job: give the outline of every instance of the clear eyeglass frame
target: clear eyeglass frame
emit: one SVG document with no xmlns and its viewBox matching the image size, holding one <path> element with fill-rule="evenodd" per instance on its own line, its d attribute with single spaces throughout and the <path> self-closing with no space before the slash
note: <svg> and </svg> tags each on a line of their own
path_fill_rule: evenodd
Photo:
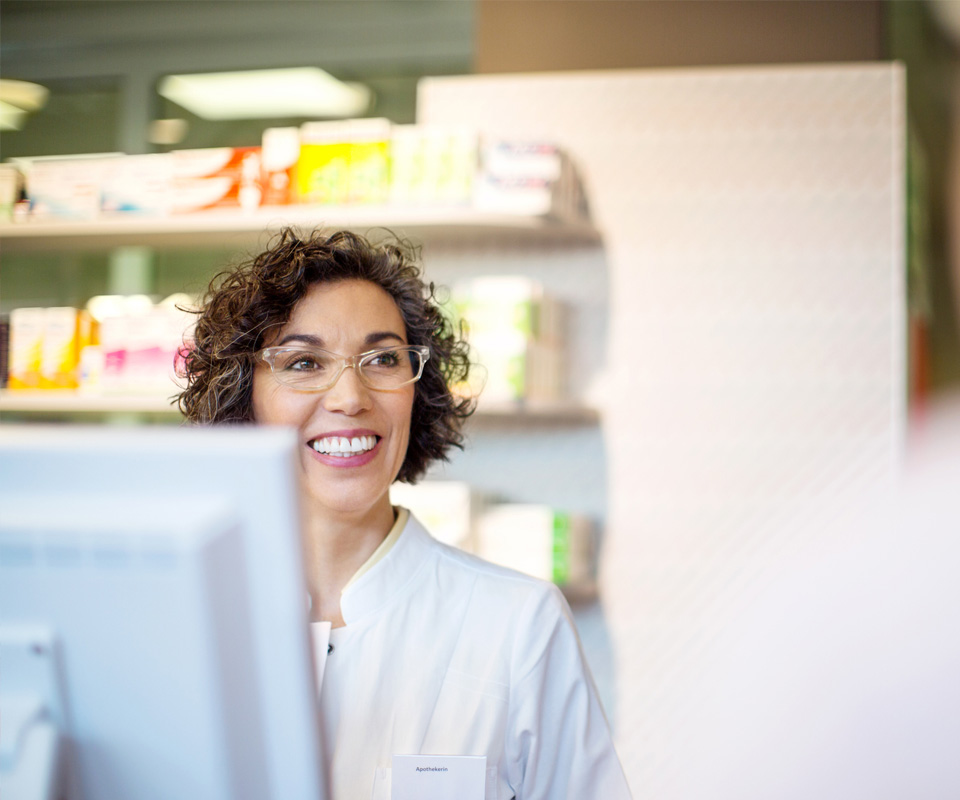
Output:
<svg viewBox="0 0 960 800">
<path fill-rule="evenodd" d="M 353 368 L 361 383 L 369 389 L 377 391 L 394 391 L 416 382 L 421 378 L 425 364 L 431 354 L 428 346 L 402 345 L 375 349 L 350 356 L 345 356 L 312 346 L 281 346 L 264 348 L 257 353 L 257 358 L 269 366 L 273 375 L 278 382 L 298 391 L 311 392 L 322 392 L 334 387 L 346 368 Z M 413 370 L 405 380 L 398 380 L 401 376 L 386 373 L 378 374 L 364 370 L 379 356 L 398 353 L 408 353 Z M 334 372 L 329 372 L 320 379 L 313 381 L 307 370 L 287 370 L 282 367 L 284 356 L 301 357 L 290 363 L 297 363 L 305 357 L 314 357 L 319 360 L 330 359 L 337 367 Z"/>
</svg>

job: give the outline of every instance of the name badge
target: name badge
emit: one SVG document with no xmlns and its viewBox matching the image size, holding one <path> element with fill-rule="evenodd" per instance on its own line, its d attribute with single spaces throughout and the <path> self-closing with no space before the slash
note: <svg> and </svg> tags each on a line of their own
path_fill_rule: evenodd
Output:
<svg viewBox="0 0 960 800">
<path fill-rule="evenodd" d="M 392 782 L 391 800 L 485 800 L 486 756 L 393 755 L 392 760 Z"/>
</svg>

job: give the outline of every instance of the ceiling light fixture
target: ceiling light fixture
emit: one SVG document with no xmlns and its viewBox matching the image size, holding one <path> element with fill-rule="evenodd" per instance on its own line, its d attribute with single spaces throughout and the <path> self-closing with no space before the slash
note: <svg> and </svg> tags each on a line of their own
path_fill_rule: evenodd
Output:
<svg viewBox="0 0 960 800">
<path fill-rule="evenodd" d="M 18 80 L 0 79 L 0 130 L 19 130 L 28 114 L 38 110 L 46 104 L 49 92 L 46 88 L 40 85 Z"/>
<path fill-rule="evenodd" d="M 372 95 L 371 90 L 362 84 L 342 82 L 317 67 L 176 75 L 165 76 L 157 89 L 161 95 L 203 119 L 214 120 L 257 119 L 275 119 L 293 117 L 322 118 L 343 118 L 361 115 L 369 108 Z"/>
</svg>

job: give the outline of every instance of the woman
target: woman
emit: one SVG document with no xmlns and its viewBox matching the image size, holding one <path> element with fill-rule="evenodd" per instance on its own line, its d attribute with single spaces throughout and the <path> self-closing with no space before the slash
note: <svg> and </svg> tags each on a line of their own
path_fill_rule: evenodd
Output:
<svg viewBox="0 0 960 800">
<path fill-rule="evenodd" d="M 245 422 L 294 426 L 299 432 L 305 539 L 305 566 L 313 620 L 331 621 L 331 648 L 325 667 L 320 702 L 334 797 L 338 800 L 389 796 L 389 769 L 393 754 L 486 755 L 486 798 L 625 798 L 630 796 L 565 601 L 554 586 L 491 564 L 436 542 L 407 511 L 391 506 L 388 489 L 394 480 L 416 482 L 431 464 L 462 444 L 461 423 L 473 409 L 470 401 L 454 397 L 448 386 L 467 377 L 466 346 L 434 304 L 433 285 L 426 286 L 408 255 L 396 246 L 376 246 L 346 231 L 303 238 L 287 229 L 272 247 L 236 270 L 214 279 L 198 318 L 194 346 L 186 360 L 187 387 L 179 401 L 189 420 L 202 423 Z"/>
</svg>

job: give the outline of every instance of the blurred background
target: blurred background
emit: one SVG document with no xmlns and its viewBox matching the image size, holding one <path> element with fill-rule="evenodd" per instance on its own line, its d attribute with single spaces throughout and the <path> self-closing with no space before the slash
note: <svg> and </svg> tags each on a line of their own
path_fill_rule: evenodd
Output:
<svg viewBox="0 0 960 800">
<path fill-rule="evenodd" d="M 907 65 L 911 171 L 911 305 L 921 330 L 916 381 L 924 389 L 939 390 L 960 381 L 957 320 L 957 217 L 957 105 L 958 13 L 956 0 L 856 0 L 699 2 L 535 0 L 451 0 L 338 2 L 333 0 L 130 1 L 10 0 L 3 2 L 0 65 L 4 78 L 39 83 L 48 93 L 42 107 L 3 127 L 2 158 L 114 152 L 145 153 L 187 148 L 259 145 L 265 128 L 300 124 L 317 115 L 219 120 L 200 117 L 157 91 L 168 75 L 316 66 L 342 81 L 360 83 L 369 90 L 369 104 L 357 116 L 384 117 L 398 124 L 416 120 L 417 81 L 425 76 L 563 71 L 897 60 Z M 3 300 L 0 310 L 9 314 L 11 300 Z"/>
<path fill-rule="evenodd" d="M 40 165 L 45 157 L 260 147 L 266 131 L 348 119 L 471 131 L 483 181 L 495 178 L 492 153 L 539 147 L 564 181 L 549 179 L 545 207 L 516 214 L 515 195 L 481 209 L 499 217 L 392 206 L 371 215 L 324 204 L 253 217 L 243 230 L 213 217 L 207 228 L 150 226 L 130 231 L 79 222 L 43 230 L 21 203 L 0 226 L 0 317 L 23 308 L 88 308 L 92 298 L 145 297 L 148 305 L 197 296 L 213 274 L 263 241 L 259 231 L 288 217 L 303 225 L 338 223 L 366 231 L 385 224 L 423 244 L 427 276 L 453 288 L 451 306 L 483 333 L 486 319 L 518 318 L 519 343 L 495 341 L 485 349 L 489 401 L 470 425 L 468 451 L 434 472 L 420 494 L 397 495 L 444 538 L 558 582 L 568 593 L 636 797 L 679 797 L 684 732 L 696 723 L 686 689 L 701 681 L 715 640 L 753 582 L 817 538 L 806 522 L 812 510 L 890 473 L 911 437 L 909 422 L 960 384 L 960 2 L 956 0 L 474 0 L 233 0 L 4 1 L 0 6 L 0 75 L 37 86 L 27 100 L 5 85 L 0 160 Z M 319 67 L 334 82 L 343 106 L 214 112 L 177 93 L 177 76 Z M 0 391 L 2 422 L 81 420 L 107 424 L 177 424 L 181 418 L 149 388 L 41 399 L 12 387 Z M 562 209 L 555 195 L 571 180 L 585 203 Z M 527 373 L 523 387 L 506 377 L 518 362 Z M 540 331 L 529 328 L 532 318 L 554 320 Z M 239 95 L 254 98 L 251 75 Z"/>
</svg>

